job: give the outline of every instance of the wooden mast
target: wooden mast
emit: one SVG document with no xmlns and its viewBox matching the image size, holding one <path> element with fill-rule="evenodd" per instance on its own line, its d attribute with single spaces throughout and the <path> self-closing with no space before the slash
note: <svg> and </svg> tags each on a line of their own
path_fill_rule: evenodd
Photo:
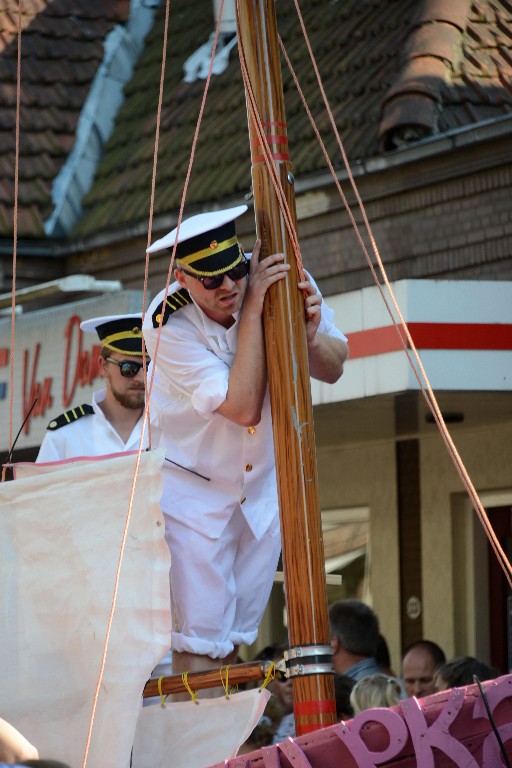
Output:
<svg viewBox="0 0 512 768">
<path fill-rule="evenodd" d="M 264 312 L 265 337 L 283 543 L 283 555 L 290 649 L 287 664 L 293 686 L 296 733 L 300 735 L 336 722 L 336 717 L 325 582 L 324 558 L 318 490 L 315 443 L 305 327 L 303 297 L 297 286 L 299 279 L 292 243 L 269 171 L 265 163 L 255 120 L 250 107 L 252 92 L 272 157 L 295 229 L 296 221 L 294 192 L 288 148 L 275 8 L 273 0 L 238 0 L 240 58 L 247 71 L 250 84 L 246 89 L 249 117 L 253 188 L 257 235 L 262 241 L 262 256 L 282 251 L 293 265 L 287 279 L 272 287 L 266 298 Z"/>
</svg>

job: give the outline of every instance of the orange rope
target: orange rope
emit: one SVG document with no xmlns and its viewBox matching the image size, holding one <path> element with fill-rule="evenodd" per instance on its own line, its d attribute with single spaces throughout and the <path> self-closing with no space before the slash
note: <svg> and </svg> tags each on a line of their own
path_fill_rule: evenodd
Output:
<svg viewBox="0 0 512 768">
<path fill-rule="evenodd" d="M 209 68 L 206 80 L 195 130 L 193 139 L 188 167 L 181 198 L 177 224 L 176 228 L 177 232 L 174 245 L 172 251 L 165 287 L 165 295 L 167 294 L 171 280 L 174 265 L 176 249 L 183 215 L 184 207 L 194 161 L 199 132 L 202 121 L 213 69 L 214 60 L 220 32 L 220 26 L 224 5 L 224 0 L 221 0 L 217 24 L 211 54 Z M 158 330 L 153 361 L 155 364 L 158 356 L 163 318 L 163 312 L 162 314 L 158 328 Z M 153 386 L 155 370 L 156 365 L 153 365 L 151 378 L 148 393 L 148 399 L 150 398 Z"/>
<path fill-rule="evenodd" d="M 17 244 L 17 227 L 18 205 L 19 177 L 20 120 L 21 84 L 21 24 L 23 2 L 20 0 L 18 7 L 18 19 L 17 40 L 18 44 L 17 61 L 16 106 L 15 129 L 15 163 L 14 186 L 13 227 L 12 287 L 11 292 L 11 330 L 10 377 L 9 416 L 9 452 L 12 453 L 13 437 L 13 422 L 15 355 L 15 326 L 16 292 Z M 3 465 L 2 470 L 1 481 L 5 482 L 7 466 Z"/>
<path fill-rule="evenodd" d="M 101 664 L 93 701 L 82 767 L 86 768 L 87 761 L 98 698 L 104 671 L 109 639 L 115 608 L 118 590 L 120 572 L 130 519 L 137 477 L 139 469 L 145 427 L 148 420 L 149 404 L 154 378 L 155 365 L 153 365 L 151 378 L 146 393 L 146 401 L 138 453 L 130 496 L 128 513 L 126 518 L 118 561 L 112 602 L 108 622 Z M 194 137 L 188 169 L 183 191 L 178 220 L 178 233 L 182 217 L 189 182 L 193 164 L 198 137 L 211 77 L 220 28 L 220 23 L 224 1 L 222 0 L 209 68 Z M 150 212 L 148 235 L 148 246 L 150 244 L 157 162 L 160 121 L 168 32 L 168 25 L 170 0 L 166 0 L 166 10 L 160 86 L 156 131 Z M 167 294 L 171 278 L 176 248 L 175 244 L 172 254 L 165 289 Z M 149 270 L 149 254 L 146 253 L 145 279 L 144 286 L 144 311 L 147 285 L 147 277 Z M 159 327 L 153 363 L 157 360 L 162 324 L 161 320 Z M 145 385 L 147 385 L 146 374 Z"/>
<path fill-rule="evenodd" d="M 150 392 L 148 388 L 146 367 L 143 366 L 146 395 L 141 432 L 129 500 L 127 514 L 123 531 L 115 578 L 112 600 L 108 620 L 100 668 L 94 694 L 83 759 L 82 768 L 86 768 L 99 695 L 104 672 L 112 624 L 116 607 L 121 568 L 131 516 L 136 485 L 138 476 L 146 426 L 148 430 L 148 441 L 150 445 L 150 427 L 149 412 Z M 170 0 L 166 0 L 166 8 L 164 28 L 164 38 L 155 137 L 155 143 L 151 189 L 147 247 L 150 243 L 152 227 L 158 151 L 160 130 L 161 113 L 168 35 L 170 4 Z M 146 306 L 147 290 L 149 267 L 149 256 L 146 252 L 144 279 L 143 300 L 142 314 L 144 318 Z M 143 360 L 145 361 L 145 348 L 143 344 Z"/>
<path fill-rule="evenodd" d="M 240 32 L 240 23 L 238 2 L 235 6 L 240 65 L 250 114 L 258 137 L 260 147 L 264 157 L 264 161 L 272 183 L 284 220 L 286 228 L 294 253 L 298 270 L 302 280 L 304 280 L 304 273 L 301 252 L 294 221 L 288 205 L 286 195 L 280 180 L 265 133 L 264 127 L 258 111 L 256 100 L 248 72 L 245 53 Z"/>
<path fill-rule="evenodd" d="M 317 80 L 342 157 L 353 190 L 383 279 L 400 322 L 397 323 L 390 308 L 349 205 L 343 193 L 335 172 L 324 146 L 315 123 L 281 40 L 281 48 L 311 123 L 328 164 L 329 168 L 362 248 L 374 279 L 389 314 L 398 334 L 427 404 L 432 413 L 446 447 L 493 549 L 503 570 L 509 585 L 512 589 L 512 567 L 495 534 L 486 512 L 448 430 L 420 358 L 405 321 L 392 290 L 358 190 L 324 89 L 297 0 L 294 0 L 299 20 L 314 69 Z M 419 368 L 419 374 L 416 369 L 409 353 L 408 344 Z"/>
</svg>

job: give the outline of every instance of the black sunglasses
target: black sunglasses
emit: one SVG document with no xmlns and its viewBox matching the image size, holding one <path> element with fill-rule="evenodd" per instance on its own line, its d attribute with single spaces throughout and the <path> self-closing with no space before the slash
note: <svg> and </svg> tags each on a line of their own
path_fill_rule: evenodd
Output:
<svg viewBox="0 0 512 768">
<path fill-rule="evenodd" d="M 106 357 L 105 360 L 117 365 L 120 369 L 121 376 L 130 378 L 135 377 L 138 373 L 145 365 L 138 363 L 134 361 L 118 361 L 110 357 Z M 146 360 L 145 366 L 147 370 L 150 360 Z"/>
<path fill-rule="evenodd" d="M 246 259 L 225 272 L 217 275 L 200 276 L 182 269 L 183 272 L 201 282 L 206 290 L 214 290 L 222 285 L 225 276 L 229 277 L 232 281 L 237 281 L 245 277 L 249 272 L 250 262 Z"/>
</svg>

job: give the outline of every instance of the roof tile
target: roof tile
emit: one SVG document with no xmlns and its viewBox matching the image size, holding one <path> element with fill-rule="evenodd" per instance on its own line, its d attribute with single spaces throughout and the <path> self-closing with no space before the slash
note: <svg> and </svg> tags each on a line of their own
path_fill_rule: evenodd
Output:
<svg viewBox="0 0 512 768">
<path fill-rule="evenodd" d="M 512 0 L 302 0 L 301 9 L 329 101 L 350 160 L 365 158 L 399 144 L 512 112 Z M 20 182 L 28 213 L 20 218 L 22 236 L 41 236 L 43 219 L 51 209 L 51 183 L 71 149 L 80 110 L 103 52 L 103 39 L 114 23 L 126 19 L 129 0 L 33 0 L 24 4 L 22 50 L 23 54 Z M 84 201 L 84 214 L 72 235 L 83 237 L 109 229 L 146 223 L 149 207 L 165 9 L 162 5 L 125 93 L 126 97 L 92 187 Z M 183 63 L 213 32 L 212 0 L 173 0 L 162 111 L 154 215 L 165 215 L 179 206 L 205 82 L 183 83 Z M 187 207 L 248 193 L 251 181 L 245 98 L 235 49 L 226 72 L 212 78 L 188 191 Z M 296 16 L 293 0 L 278 0 L 278 28 L 333 162 L 340 163 L 339 151 L 318 95 L 318 87 Z M 7 107 L 0 115 L 0 169 L 13 160 L 17 16 L 12 2 L 0 1 L 0 98 Z M 283 65 L 283 78 L 290 147 L 295 175 L 305 175 L 326 167 L 290 75 Z M 0 200 L 10 200 L 13 174 L 0 176 Z M 0 228 L 10 218 L 0 213 Z"/>
<path fill-rule="evenodd" d="M 24 0 L 22 7 L 20 118 L 19 206 L 18 231 L 20 237 L 44 237 L 43 222 L 52 210 L 51 193 L 52 183 L 73 146 L 80 112 L 92 80 L 103 57 L 103 40 L 115 24 L 126 22 L 129 12 L 129 0 Z M 11 214 L 2 218 L 2 232 L 4 236 L 12 233 L 16 91 L 18 34 L 18 2 L 0 0 L 0 98 L 4 107 L 0 114 L 0 164 L 4 168 L 6 156 L 10 161 L 10 173 L 0 175 L 0 199 L 11 205 Z"/>
</svg>

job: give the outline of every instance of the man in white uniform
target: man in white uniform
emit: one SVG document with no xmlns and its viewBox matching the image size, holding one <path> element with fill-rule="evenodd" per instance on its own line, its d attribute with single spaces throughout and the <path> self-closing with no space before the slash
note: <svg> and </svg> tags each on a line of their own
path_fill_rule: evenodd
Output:
<svg viewBox="0 0 512 768">
<path fill-rule="evenodd" d="M 176 250 L 176 282 L 154 299 L 145 317 L 143 331 L 148 351 L 154 358 L 158 336 L 161 332 L 151 398 L 154 443 L 165 447 L 162 506 L 166 522 L 166 537 L 171 553 L 171 597 L 175 628 L 172 637 L 173 673 L 218 667 L 235 659 L 239 644 L 253 643 L 270 593 L 280 551 L 279 516 L 271 417 L 267 383 L 262 315 L 264 296 L 269 286 L 285 278 L 290 267 L 279 253 L 258 261 L 260 245 L 257 241 L 251 259 L 247 259 L 236 237 L 234 220 L 248 209 L 245 205 L 223 211 L 197 215 L 181 223 Z M 339 379 L 347 353 L 346 337 L 333 326 L 333 312 L 326 307 L 312 279 L 298 284 L 305 294 L 306 330 L 311 375 L 330 383 Z M 176 239 L 176 229 L 150 247 L 149 252 L 172 248 Z"/>
<path fill-rule="evenodd" d="M 145 397 L 143 369 L 143 351 L 142 318 L 139 314 L 95 318 L 82 322 L 80 327 L 84 332 L 97 333 L 103 346 L 98 361 L 100 372 L 105 381 L 105 388 L 93 393 L 92 405 L 86 404 L 74 408 L 52 420 L 49 424 L 38 454 L 36 462 L 51 462 L 73 457 L 106 455 L 139 449 Z M 146 448 L 146 438 L 142 447 Z"/>
</svg>

